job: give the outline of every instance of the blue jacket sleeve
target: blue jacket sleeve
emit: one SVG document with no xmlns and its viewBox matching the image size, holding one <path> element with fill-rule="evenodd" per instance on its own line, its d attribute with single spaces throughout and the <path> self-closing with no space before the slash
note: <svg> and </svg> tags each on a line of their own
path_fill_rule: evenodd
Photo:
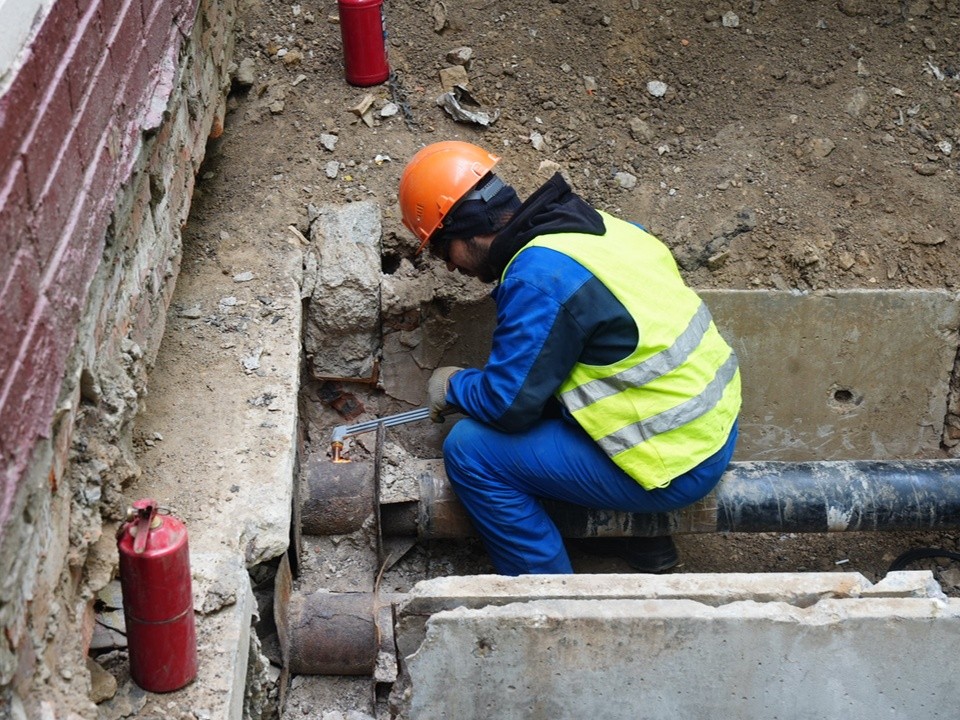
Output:
<svg viewBox="0 0 960 720">
<path fill-rule="evenodd" d="M 548 248 L 528 248 L 515 259 L 502 283 L 492 292 L 498 310 L 490 357 L 482 370 L 466 369 L 451 378 L 447 400 L 469 416 L 507 432 L 523 430 L 540 418 L 545 406 L 578 360 L 606 352 L 603 362 L 611 362 L 624 356 L 636 343 L 635 329 L 624 332 L 624 327 L 635 328 L 623 307 L 590 272 L 571 258 Z M 619 316 L 624 322 L 612 321 Z"/>
</svg>

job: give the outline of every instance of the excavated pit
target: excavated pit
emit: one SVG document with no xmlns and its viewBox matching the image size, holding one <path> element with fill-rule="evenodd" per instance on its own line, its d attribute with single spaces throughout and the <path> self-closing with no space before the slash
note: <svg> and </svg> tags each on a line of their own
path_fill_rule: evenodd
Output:
<svg viewBox="0 0 960 720">
<path fill-rule="evenodd" d="M 470 576 L 488 577 L 494 571 L 444 479 L 440 447 L 455 418 L 439 426 L 426 420 L 377 428 L 374 420 L 422 406 L 429 372 L 440 365 L 483 366 L 495 316 L 485 288 L 459 278 L 415 275 L 408 263 L 384 260 L 379 251 L 379 208 L 369 202 L 320 209 L 312 222 L 304 282 L 304 373 L 300 402 L 301 442 L 291 551 L 281 563 L 275 600 L 281 659 L 288 681 L 282 703 L 291 718 L 302 707 L 345 708 L 343 697 L 357 696 L 354 707 L 377 717 L 443 717 L 443 711 L 424 705 L 415 682 L 439 692 L 443 682 L 423 679 L 442 670 L 421 656 L 408 632 L 411 597 L 435 597 L 432 582 L 450 582 L 464 594 L 438 604 L 429 615 L 462 605 L 479 609 L 518 602 L 517 596 L 467 598 Z M 740 439 L 727 485 L 737 479 L 746 485 L 738 501 L 764 518 L 761 524 L 722 522 L 723 502 L 708 502 L 687 518 L 672 517 L 624 534 L 654 534 L 665 527 L 676 534 L 684 563 L 672 573 L 714 589 L 724 585 L 723 572 L 741 583 L 734 600 L 791 605 L 806 612 L 822 597 L 887 596 L 870 585 L 883 580 L 892 559 L 911 546 L 940 542 L 951 547 L 960 521 L 955 500 L 957 470 L 941 445 L 946 428 L 956 418 L 955 371 L 960 304 L 954 293 L 934 291 L 843 291 L 824 293 L 713 290 L 700 292 L 741 361 L 745 387 Z M 763 594 L 763 572 L 849 571 L 865 592 L 797 590 L 792 596 Z M 605 593 L 631 571 L 618 560 L 605 560 L 571 551 L 575 570 L 590 577 L 591 593 L 563 596 L 623 601 Z M 941 564 L 904 597 L 960 595 L 950 564 Z M 345 438 L 341 451 L 349 463 L 334 463 L 333 437 L 366 420 L 376 428 Z M 444 706 L 460 716 L 472 697 L 497 705 L 480 686 Z M 481 634 L 525 619 L 507 612 L 501 625 L 486 615 L 476 617 Z M 815 480 L 792 497 L 782 489 L 790 472 Z M 908 367 L 891 361 L 890 339 L 911 350 Z M 544 610 L 558 618 L 582 616 L 576 603 Z M 636 612 L 629 604 L 614 610 L 608 626 L 615 627 Z M 603 635 L 604 619 L 586 612 L 586 633 Z M 524 590 L 523 604 L 557 597 Z M 595 522 L 587 532 L 573 530 L 568 536 L 598 534 Z M 694 596 L 681 577 L 679 595 Z M 451 638 L 469 620 L 454 620 Z M 730 600 L 697 599 L 715 607 Z M 791 575 L 786 584 L 803 583 L 803 575 Z M 630 598 L 650 598 L 643 589 Z"/>
</svg>

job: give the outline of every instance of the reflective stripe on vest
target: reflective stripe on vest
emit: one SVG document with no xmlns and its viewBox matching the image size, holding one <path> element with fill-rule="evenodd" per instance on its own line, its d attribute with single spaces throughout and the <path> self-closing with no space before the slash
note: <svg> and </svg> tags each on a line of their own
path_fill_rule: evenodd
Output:
<svg viewBox="0 0 960 720">
<path fill-rule="evenodd" d="M 642 386 L 678 367 L 684 362 L 691 352 L 698 347 L 713 320 L 705 304 L 701 303 L 688 326 L 673 345 L 639 364 L 614 375 L 589 382 L 562 393 L 561 400 L 568 409 L 573 412 L 604 398 L 632 387 Z"/>
<path fill-rule="evenodd" d="M 696 419 L 715 407 L 720 400 L 728 384 L 733 380 L 738 368 L 737 356 L 732 351 L 726 362 L 722 365 L 713 379 L 701 393 L 667 411 L 625 427 L 607 436 L 597 439 L 598 444 L 612 457 L 658 435 L 678 428 Z"/>
<path fill-rule="evenodd" d="M 740 379 L 736 355 L 719 333 L 704 302 L 683 282 L 669 249 L 644 230 L 601 212 L 607 232 L 602 238 L 572 233 L 545 235 L 534 239 L 522 251 L 536 246 L 552 249 L 576 260 L 594 274 L 634 317 L 638 328 L 638 345 L 629 356 L 606 367 L 577 363 L 556 394 L 576 420 L 614 462 L 646 489 L 666 486 L 675 477 L 691 469 L 723 447 L 740 408 Z"/>
</svg>

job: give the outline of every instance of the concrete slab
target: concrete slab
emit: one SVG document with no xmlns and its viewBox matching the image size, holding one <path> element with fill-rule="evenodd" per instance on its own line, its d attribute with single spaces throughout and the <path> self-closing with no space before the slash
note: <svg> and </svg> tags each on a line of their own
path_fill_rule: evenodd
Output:
<svg viewBox="0 0 960 720">
<path fill-rule="evenodd" d="M 736 460 L 794 461 L 931 458 L 943 457 L 939 446 L 944 427 L 950 378 L 958 349 L 960 302 L 956 293 L 931 290 L 845 290 L 811 293 L 767 291 L 699 289 L 722 333 L 734 347 L 742 365 L 744 402 Z M 459 324 L 453 328 L 447 316 L 425 315 L 420 345 L 406 351 L 419 356 L 437 356 L 434 365 L 480 366 L 485 361 L 494 320 L 492 303 L 486 301 L 451 309 Z M 415 363 L 408 363 L 413 370 L 401 373 L 387 391 L 417 377 Z M 433 428 L 402 428 L 404 437 L 437 430 Z M 474 337 L 469 341 L 455 330 L 468 326 Z M 391 363 L 402 370 L 404 363 L 394 358 Z"/>
<path fill-rule="evenodd" d="M 291 234 L 265 232 L 255 238 L 245 237 L 252 227 L 233 237 L 224 230 L 216 254 L 195 246 L 186 248 L 183 265 L 168 313 L 166 330 L 155 365 L 149 375 L 149 395 L 134 432 L 142 474 L 125 489 L 127 501 L 152 496 L 187 524 L 196 588 L 200 665 L 198 680 L 182 691 L 155 700 L 205 711 L 197 717 L 242 718 L 250 650 L 250 630 L 256 610 L 247 569 L 283 554 L 289 545 L 297 447 L 300 362 L 302 257 L 299 241 Z M 149 717 L 152 698 L 138 716 Z"/>
<path fill-rule="evenodd" d="M 809 607 L 826 598 L 857 598 L 867 596 L 944 598 L 943 594 L 929 571 L 890 573 L 884 581 L 875 585 L 858 573 L 774 573 L 758 574 L 738 573 L 716 574 L 709 573 L 660 575 L 632 574 L 575 575 L 569 576 L 533 575 L 517 577 L 490 575 L 441 577 L 419 582 L 412 589 L 405 600 L 398 605 L 396 639 L 400 656 L 413 655 L 423 640 L 427 619 L 436 613 L 461 607 L 474 609 L 547 599 L 554 600 L 568 599 L 615 600 L 633 599 L 666 600 L 685 599 L 715 607 L 741 601 L 785 603 L 799 607 Z"/>
<path fill-rule="evenodd" d="M 371 200 L 339 206 L 327 205 L 320 207 L 311 227 L 307 267 L 313 271 L 305 274 L 304 293 L 311 298 L 306 319 L 304 343 L 308 364 L 316 378 L 343 378 L 368 381 L 376 378 L 380 344 L 381 221 L 379 205 Z"/>
<path fill-rule="evenodd" d="M 960 304 L 956 293 L 918 290 L 854 290 L 796 294 L 786 292 L 703 290 L 699 293 L 710 307 L 718 327 L 738 353 L 743 377 L 744 408 L 736 460 L 801 460 L 898 459 L 942 456 L 939 447 L 944 425 L 950 379 L 957 353 Z"/>
<path fill-rule="evenodd" d="M 436 613 L 429 619 L 425 640 L 406 661 L 408 686 L 395 696 L 402 700 L 401 716 L 407 720 L 550 717 L 557 719 L 714 718 L 805 720 L 839 717 L 874 720 L 880 715 L 915 719 L 955 718 L 960 689 L 944 669 L 952 666 L 960 631 L 960 601 L 937 598 L 824 597 L 805 607 L 781 601 L 738 600 L 716 606 L 689 599 L 608 599 L 543 599 L 478 609 L 462 607 Z M 745 591 L 759 578 L 742 576 Z M 796 575 L 798 585 L 808 576 Z"/>
<path fill-rule="evenodd" d="M 225 547 L 240 551 L 249 567 L 281 555 L 289 544 L 298 419 L 301 255 L 299 247 L 283 238 L 264 238 L 260 248 L 239 247 L 233 255 L 224 250 L 219 258 L 203 258 L 197 266 L 187 267 L 178 279 L 158 359 L 149 376 L 149 398 L 136 426 L 142 442 L 138 456 L 144 474 L 129 489 L 131 498 L 150 496 L 169 507 L 187 524 L 192 549 L 198 552 L 220 552 Z M 228 262 L 237 269 L 255 267 L 248 280 L 246 274 L 224 275 L 217 264 Z"/>
</svg>

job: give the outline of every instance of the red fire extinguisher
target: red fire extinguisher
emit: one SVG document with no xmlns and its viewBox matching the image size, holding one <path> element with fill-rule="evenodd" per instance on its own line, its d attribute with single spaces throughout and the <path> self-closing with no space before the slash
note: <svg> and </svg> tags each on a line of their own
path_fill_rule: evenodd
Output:
<svg viewBox="0 0 960 720">
<path fill-rule="evenodd" d="M 389 77 L 389 67 L 386 54 L 385 39 L 386 34 L 382 0 L 338 0 L 338 9 L 343 47 L 343 51 L 346 81 L 353 85 L 370 86 L 384 82 Z"/>
<path fill-rule="evenodd" d="M 142 499 L 135 502 L 129 520 L 119 529 L 118 538 L 120 576 L 127 635 L 131 677 L 142 689 L 152 692 L 169 692 L 183 687 L 196 678 L 198 662 L 187 532 L 183 523 L 169 514 L 160 514 L 157 502 L 151 499 Z"/>
</svg>

